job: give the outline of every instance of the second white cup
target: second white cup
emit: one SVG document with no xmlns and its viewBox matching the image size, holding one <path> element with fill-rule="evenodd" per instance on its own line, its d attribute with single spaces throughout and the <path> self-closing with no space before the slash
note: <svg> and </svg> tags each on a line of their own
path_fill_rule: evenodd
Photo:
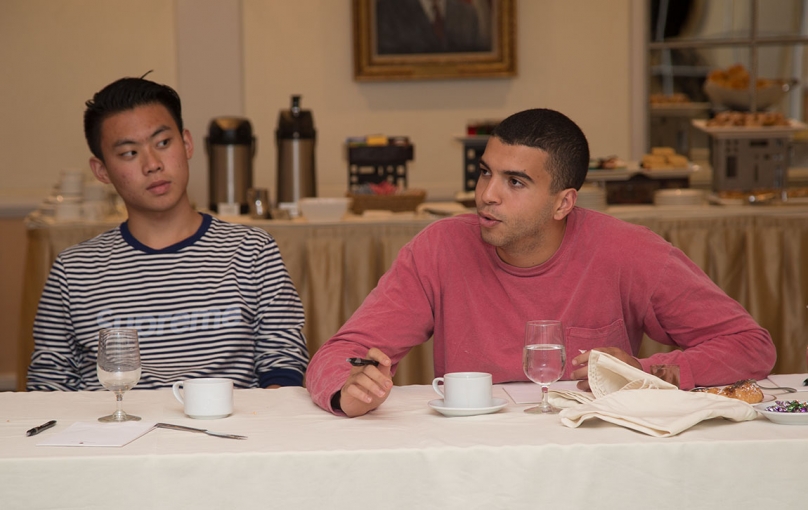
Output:
<svg viewBox="0 0 808 510">
<path fill-rule="evenodd" d="M 444 407 L 455 408 L 486 408 L 492 406 L 492 377 L 490 373 L 476 372 L 457 372 L 446 374 L 442 377 L 438 377 L 433 380 L 433 389 L 444 398 Z M 439 387 L 442 381 L 443 388 Z"/>
<path fill-rule="evenodd" d="M 185 414 L 192 418 L 199 419 L 216 419 L 226 417 L 233 413 L 233 381 L 225 378 L 201 378 L 175 382 L 172 387 L 174 396 L 184 407 Z"/>
</svg>

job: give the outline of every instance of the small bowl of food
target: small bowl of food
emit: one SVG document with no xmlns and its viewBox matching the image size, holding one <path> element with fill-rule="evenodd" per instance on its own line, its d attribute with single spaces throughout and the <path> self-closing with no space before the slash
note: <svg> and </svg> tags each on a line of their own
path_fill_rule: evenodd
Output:
<svg viewBox="0 0 808 510">
<path fill-rule="evenodd" d="M 765 402 L 754 405 L 755 410 L 771 421 L 775 423 L 787 425 L 808 425 L 808 393 L 802 392 L 789 395 L 790 400 L 777 400 L 773 402 Z"/>
</svg>

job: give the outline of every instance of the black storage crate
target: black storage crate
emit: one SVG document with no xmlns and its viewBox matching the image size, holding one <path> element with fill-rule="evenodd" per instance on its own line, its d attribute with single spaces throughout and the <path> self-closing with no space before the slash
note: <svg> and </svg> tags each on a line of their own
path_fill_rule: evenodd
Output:
<svg viewBox="0 0 808 510">
<path fill-rule="evenodd" d="M 412 144 L 406 145 L 366 146 L 348 146 L 348 188 L 352 191 L 364 184 L 378 184 L 384 182 L 388 182 L 402 189 L 407 189 L 407 170 L 406 163 L 413 159 L 414 149 Z"/>
</svg>

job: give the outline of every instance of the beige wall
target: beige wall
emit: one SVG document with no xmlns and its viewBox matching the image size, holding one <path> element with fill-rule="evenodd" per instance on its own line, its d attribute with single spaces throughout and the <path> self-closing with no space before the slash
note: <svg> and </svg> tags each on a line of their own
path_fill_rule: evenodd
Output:
<svg viewBox="0 0 808 510">
<path fill-rule="evenodd" d="M 177 84 L 177 52 L 175 38 L 175 2 L 162 0 L 1 0 L 0 5 L 0 134 L 0 195 L 30 195 L 40 198 L 58 179 L 60 169 L 67 167 L 86 168 L 89 155 L 83 138 L 82 115 L 85 101 L 96 91 L 111 81 L 125 75 L 139 75 L 153 69 L 152 78 L 171 85 Z"/>
<path fill-rule="evenodd" d="M 375 133 L 410 136 L 415 146 L 415 160 L 410 166 L 410 186 L 427 188 L 431 199 L 449 199 L 462 188 L 462 146 L 454 139 L 471 119 L 497 119 L 525 108 L 548 107 L 563 111 L 580 124 L 589 138 L 593 155 L 629 155 L 631 140 L 631 97 L 642 93 L 630 79 L 631 7 L 641 0 L 517 0 L 518 77 L 507 79 L 490 79 L 371 83 L 356 83 L 352 77 L 351 0 L 0 0 L 0 205 L 29 198 L 35 205 L 57 181 L 61 168 L 86 168 L 89 154 L 84 143 L 81 118 L 85 101 L 97 90 L 119 77 L 138 75 L 152 69 L 151 79 L 177 87 L 184 99 L 185 119 L 197 144 L 191 167 L 190 195 L 199 205 L 207 202 L 207 169 L 203 144 L 208 119 L 218 115 L 245 115 L 252 121 L 258 142 L 254 184 L 276 190 L 274 132 L 279 110 L 288 108 L 291 94 L 303 94 L 302 107 L 313 110 L 318 136 L 316 157 L 320 195 L 341 196 L 346 190 L 347 168 L 342 145 L 347 136 Z M 0 373 L 13 369 L 14 356 L 24 245 L 20 219 L 0 222 L 1 239 L 21 239 L 10 244 L 4 241 L 0 327 Z M 642 122 L 643 114 L 636 114 L 634 124 Z"/>
<path fill-rule="evenodd" d="M 13 388 L 15 383 L 15 375 L 17 364 L 17 345 L 19 334 L 19 318 L 21 307 L 21 303 L 25 249 L 25 229 L 22 219 L 0 218 L 0 269 L 0 389 Z"/>
<path fill-rule="evenodd" d="M 291 94 L 302 94 L 302 107 L 312 110 L 318 134 L 317 157 L 319 188 L 321 195 L 340 195 L 345 192 L 348 172 L 342 146 L 347 136 L 376 133 L 410 136 L 415 146 L 415 161 L 409 166 L 410 186 L 426 188 L 433 198 L 449 198 L 462 188 L 462 150 L 454 135 L 462 134 L 468 120 L 500 118 L 529 107 L 551 107 L 567 114 L 581 125 L 590 139 L 593 155 L 628 154 L 630 134 L 629 123 L 629 0 L 571 2 L 563 0 L 517 1 L 518 78 L 408 82 L 356 83 L 352 77 L 350 0 L 297 0 L 293 2 L 243 0 L 244 17 L 246 114 L 255 126 L 260 145 L 255 163 L 256 183 L 275 189 L 275 150 L 273 137 L 279 110 L 288 108 Z"/>
<path fill-rule="evenodd" d="M 594 155 L 628 155 L 630 134 L 629 31 L 630 0 L 570 2 L 563 0 L 517 0 L 519 76 L 515 78 L 411 82 L 357 83 L 352 78 L 351 0 L 342 0 L 32 0 L 3 0 L 0 4 L 0 147 L 0 196 L 28 194 L 39 199 L 57 180 L 61 167 L 85 167 L 89 155 L 83 140 L 81 117 L 84 103 L 96 89 L 119 77 L 153 70 L 152 79 L 177 87 L 186 98 L 186 116 L 197 144 L 190 185 L 192 198 L 204 205 L 206 198 L 206 165 L 202 144 L 206 123 L 198 112 L 209 109 L 208 116 L 244 113 L 253 122 L 258 142 L 255 170 L 255 184 L 275 189 L 274 131 L 279 110 L 288 108 L 290 94 L 303 94 L 303 106 L 313 110 L 318 135 L 317 162 L 321 195 L 340 195 L 345 192 L 347 167 L 343 152 L 344 137 L 371 133 L 402 134 L 412 137 L 417 156 L 410 168 L 411 186 L 428 188 L 431 198 L 449 198 L 462 187 L 461 145 L 453 139 L 471 119 L 501 118 L 520 109 L 541 106 L 559 109 L 581 124 L 589 138 Z M 233 12 L 242 19 L 240 26 L 232 21 Z M 209 103 L 219 101 L 224 106 L 211 109 Z"/>
</svg>

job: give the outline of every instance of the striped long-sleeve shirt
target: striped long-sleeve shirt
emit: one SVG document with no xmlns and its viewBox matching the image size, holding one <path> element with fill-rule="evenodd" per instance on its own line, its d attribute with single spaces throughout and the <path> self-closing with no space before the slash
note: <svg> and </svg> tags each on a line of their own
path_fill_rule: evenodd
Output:
<svg viewBox="0 0 808 510">
<path fill-rule="evenodd" d="M 62 252 L 54 263 L 42 295 L 34 327 L 35 348 L 28 373 L 28 390 L 102 390 L 96 372 L 98 333 L 102 328 L 123 327 L 138 329 L 143 374 L 135 389 L 152 389 L 170 386 L 173 382 L 193 377 L 228 377 L 240 388 L 274 385 L 301 385 L 309 357 L 302 331 L 304 316 L 302 305 L 273 238 L 261 229 L 232 224 L 205 215 L 197 234 L 166 249 L 154 250 L 140 243 L 128 232 L 127 223 Z"/>
</svg>

